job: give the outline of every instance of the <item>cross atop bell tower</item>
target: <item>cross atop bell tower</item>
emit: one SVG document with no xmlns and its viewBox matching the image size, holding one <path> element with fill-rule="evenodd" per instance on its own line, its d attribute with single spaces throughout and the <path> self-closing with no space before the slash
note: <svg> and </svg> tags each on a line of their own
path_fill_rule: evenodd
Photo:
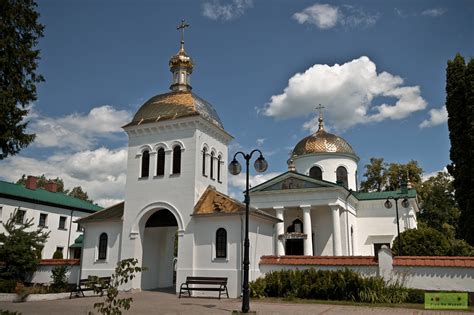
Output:
<svg viewBox="0 0 474 315">
<path fill-rule="evenodd" d="M 186 23 L 183 18 L 180 25 L 176 29 L 181 32 L 181 37 L 180 48 L 177 54 L 171 57 L 169 62 L 170 70 L 173 75 L 172 80 L 172 84 L 169 88 L 173 91 L 188 91 L 192 89 L 190 82 L 190 76 L 193 70 L 193 60 L 186 53 L 184 47 L 184 30 L 190 26 L 190 25 Z"/>
</svg>

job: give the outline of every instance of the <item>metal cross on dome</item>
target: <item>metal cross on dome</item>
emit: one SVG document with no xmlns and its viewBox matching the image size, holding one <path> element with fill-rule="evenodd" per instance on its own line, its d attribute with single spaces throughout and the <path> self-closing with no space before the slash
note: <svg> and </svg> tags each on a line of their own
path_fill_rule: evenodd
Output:
<svg viewBox="0 0 474 315">
<path fill-rule="evenodd" d="M 184 43 L 184 29 L 190 26 L 190 25 L 186 23 L 184 19 L 180 22 L 182 23 L 177 27 L 177 30 L 181 30 L 181 43 Z"/>
<path fill-rule="evenodd" d="M 322 109 L 326 108 L 320 104 L 314 108 L 317 110 L 319 110 L 319 116 L 322 117 Z"/>
</svg>

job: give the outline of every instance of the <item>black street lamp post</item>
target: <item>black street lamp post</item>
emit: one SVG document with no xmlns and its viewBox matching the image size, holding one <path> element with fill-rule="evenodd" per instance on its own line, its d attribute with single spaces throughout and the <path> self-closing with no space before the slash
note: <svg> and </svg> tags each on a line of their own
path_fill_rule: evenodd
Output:
<svg viewBox="0 0 474 315">
<path fill-rule="evenodd" d="M 241 165 L 236 159 L 237 155 L 242 155 L 246 162 L 246 178 L 245 201 L 246 208 L 245 217 L 245 229 L 244 252 L 243 268 L 244 268 L 243 290 L 242 309 L 242 313 L 248 313 L 250 309 L 249 272 L 249 249 L 250 245 L 249 240 L 249 206 L 250 202 L 249 191 L 249 163 L 254 153 L 258 152 L 260 155 L 256 160 L 254 164 L 255 170 L 258 172 L 264 172 L 268 169 L 268 164 L 263 156 L 262 152 L 255 148 L 250 154 L 246 154 L 240 151 L 236 153 L 228 168 L 230 173 L 233 175 L 238 175 L 241 171 Z"/>
<path fill-rule="evenodd" d="M 405 208 L 409 208 L 409 202 L 406 196 L 395 197 L 389 196 L 386 201 L 385 200 L 384 206 L 388 209 L 392 208 L 392 202 L 389 200 L 392 199 L 395 201 L 396 217 L 397 228 L 398 244 L 398 255 L 402 257 L 402 247 L 399 222 L 398 204 L 398 200 L 402 198 L 403 198 L 402 202 L 402 206 Z"/>
</svg>

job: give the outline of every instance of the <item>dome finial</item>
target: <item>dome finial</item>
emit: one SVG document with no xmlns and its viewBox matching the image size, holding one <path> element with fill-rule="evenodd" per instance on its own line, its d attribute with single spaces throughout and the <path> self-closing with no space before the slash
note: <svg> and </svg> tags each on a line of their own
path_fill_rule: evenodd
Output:
<svg viewBox="0 0 474 315">
<path fill-rule="evenodd" d="M 324 130 L 324 126 L 323 117 L 322 109 L 325 108 L 325 107 L 320 104 L 314 109 L 320 110 L 319 111 L 319 116 L 318 120 L 319 122 L 319 126 L 318 131 L 323 130 Z"/>
<path fill-rule="evenodd" d="M 181 44 L 180 51 L 184 51 L 184 29 L 190 26 L 189 24 L 185 23 L 185 22 L 184 18 L 181 22 L 181 23 L 177 28 L 177 30 L 181 30 Z"/>
<path fill-rule="evenodd" d="M 170 87 L 172 91 L 190 91 L 192 88 L 190 84 L 190 76 L 192 72 L 194 63 L 192 59 L 187 55 L 184 49 L 184 29 L 190 26 L 186 23 L 184 18 L 181 23 L 177 28 L 178 31 L 181 30 L 181 42 L 180 49 L 176 55 L 172 56 L 169 62 L 170 70 L 173 74 L 172 79 L 172 83 Z"/>
</svg>

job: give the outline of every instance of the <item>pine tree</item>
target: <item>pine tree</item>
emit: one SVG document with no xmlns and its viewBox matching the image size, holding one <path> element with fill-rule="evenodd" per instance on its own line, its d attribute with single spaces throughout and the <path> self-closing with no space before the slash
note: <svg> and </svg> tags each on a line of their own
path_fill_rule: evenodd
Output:
<svg viewBox="0 0 474 315">
<path fill-rule="evenodd" d="M 33 218 L 25 221 L 19 220 L 19 213 L 16 209 L 4 225 L 5 233 L 0 233 L 0 255 L 2 263 L 0 266 L 0 279 L 11 280 L 9 279 L 25 282 L 33 274 L 36 269 L 40 259 L 40 254 L 49 235 L 49 232 L 45 232 L 41 229 L 31 230 Z"/>
<path fill-rule="evenodd" d="M 448 113 L 448 125 L 451 144 L 450 154 L 451 164 L 447 166 L 449 172 L 454 178 L 453 185 L 455 189 L 455 196 L 461 212 L 458 233 L 459 237 L 465 240 L 470 244 L 474 244 L 474 234 L 471 229 L 474 225 L 474 175 L 474 120 L 473 116 L 474 106 L 474 62 L 472 58 L 467 66 L 463 57 L 458 53 L 453 60 L 448 62 L 446 73 L 446 106 Z"/>
<path fill-rule="evenodd" d="M 0 161 L 10 155 L 14 155 L 34 140 L 35 135 L 26 133 L 27 123 L 24 119 L 28 112 L 26 106 L 36 99 L 36 83 L 43 81 L 43 77 L 35 72 L 38 65 L 39 50 L 34 49 L 43 33 L 44 27 L 38 23 L 39 14 L 35 11 L 36 3 L 32 0 L 1 0 L 0 5 L 1 18 L 0 27 L 0 144 L 2 152 L 0 152 Z"/>
</svg>

